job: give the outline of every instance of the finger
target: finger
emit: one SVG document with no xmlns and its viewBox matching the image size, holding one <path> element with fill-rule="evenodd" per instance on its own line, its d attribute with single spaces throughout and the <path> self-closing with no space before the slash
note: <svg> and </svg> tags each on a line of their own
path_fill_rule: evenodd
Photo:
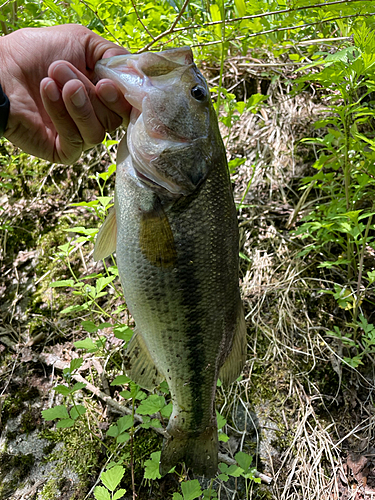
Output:
<svg viewBox="0 0 375 500">
<path fill-rule="evenodd" d="M 127 126 L 129 122 L 130 113 L 131 109 L 131 105 L 127 102 L 122 93 L 115 84 L 115 83 L 108 79 L 100 80 L 96 86 L 96 91 L 97 95 L 101 101 L 105 104 L 105 106 L 111 110 L 122 118 L 122 125 Z"/>
<path fill-rule="evenodd" d="M 83 148 L 83 141 L 80 133 L 73 120 L 69 114 L 64 103 L 60 90 L 52 78 L 44 78 L 40 84 L 40 91 L 42 100 L 44 107 L 50 118 L 53 126 L 49 131 L 51 141 L 55 141 L 53 157 L 54 161 L 65 164 L 74 163 L 81 155 Z"/>
<path fill-rule="evenodd" d="M 66 106 L 70 114 L 77 126 L 87 146 L 99 143 L 104 137 L 105 131 L 113 131 L 122 123 L 122 119 L 114 109 L 117 104 L 112 104 L 112 109 L 107 107 L 105 103 L 101 101 L 96 94 L 96 88 L 88 78 L 80 72 L 72 65 L 65 61 L 56 61 L 50 65 L 48 73 L 59 85 L 63 90 L 63 98 Z M 118 99 L 125 101 L 124 97 L 118 94 Z M 124 109 L 124 103 L 122 102 L 118 109 Z"/>
<path fill-rule="evenodd" d="M 105 129 L 99 120 L 96 114 L 91 101 L 88 95 L 85 87 L 83 83 L 77 79 L 67 81 L 62 90 L 62 97 L 67 110 L 79 131 L 84 143 L 84 150 L 101 142 L 104 138 L 105 134 Z"/>
</svg>

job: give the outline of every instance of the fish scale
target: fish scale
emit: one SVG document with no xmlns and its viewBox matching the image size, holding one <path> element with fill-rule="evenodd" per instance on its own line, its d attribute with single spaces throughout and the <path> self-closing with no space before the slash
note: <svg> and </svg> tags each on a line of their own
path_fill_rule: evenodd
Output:
<svg viewBox="0 0 375 500">
<path fill-rule="evenodd" d="M 118 56 L 101 62 L 97 68 L 99 75 L 113 79 L 123 87 L 125 97 L 136 107 L 126 136 L 118 148 L 114 214 L 99 232 L 94 256 L 97 260 L 111 252 L 115 240 L 117 265 L 127 305 L 135 320 L 136 330 L 125 355 L 125 368 L 131 378 L 145 388 L 152 389 L 165 377 L 169 385 L 173 406 L 161 455 L 160 471 L 163 475 L 181 460 L 199 474 L 211 477 L 217 472 L 218 438 L 214 400 L 218 374 L 228 384 L 239 375 L 246 357 L 246 330 L 238 283 L 238 226 L 224 148 L 206 83 L 193 62 L 190 49 L 184 48 L 153 54 Z M 134 86 L 134 71 L 138 71 L 138 87 Z M 112 231 L 116 227 L 115 239 L 108 234 L 107 227 Z M 153 146 L 141 144 L 148 136 Z M 133 79 L 125 79 L 130 66 Z M 155 151 L 155 156 L 143 154 L 147 151 Z M 196 102 L 193 95 L 198 95 L 201 102 Z M 199 87 L 198 94 L 191 90 Z"/>
</svg>

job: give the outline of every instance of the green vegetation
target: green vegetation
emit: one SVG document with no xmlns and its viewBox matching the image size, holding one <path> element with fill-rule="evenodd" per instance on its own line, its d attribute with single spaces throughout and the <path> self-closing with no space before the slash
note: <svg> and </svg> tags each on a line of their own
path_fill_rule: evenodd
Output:
<svg viewBox="0 0 375 500">
<path fill-rule="evenodd" d="M 280 313 L 285 300 L 274 294 L 262 311 L 263 323 L 256 323 L 251 293 L 244 293 L 249 319 L 251 354 L 245 377 L 227 393 L 220 386 L 217 399 L 220 442 L 224 443 L 241 434 L 240 449 L 229 463 L 220 462 L 218 476 L 208 485 L 192 478 L 183 466 L 175 467 L 172 481 L 161 477 L 158 467 L 163 430 L 172 411 L 167 383 L 163 382 L 154 393 L 147 393 L 123 374 L 121 352 L 131 339 L 133 323 L 126 308 L 114 259 L 94 268 L 91 254 L 98 228 L 111 207 L 118 137 L 109 137 L 85 159 L 70 167 L 57 167 L 29 157 L 1 139 L 0 150 L 0 264 L 11 270 L 19 252 L 39 250 L 33 276 L 37 289 L 8 287 L 9 321 L 28 325 L 23 344 L 43 333 L 46 350 L 63 341 L 69 342 L 74 354 L 61 372 L 53 389 L 58 403 L 42 412 L 45 422 L 55 422 L 53 445 L 48 449 L 53 461 L 55 440 L 65 442 L 63 464 L 43 490 L 44 498 L 54 499 L 60 490 L 59 475 L 64 465 L 74 466 L 80 475 L 82 499 L 92 488 L 91 499 L 115 500 L 132 491 L 139 498 L 169 498 L 183 500 L 226 498 L 222 492 L 229 486 L 242 498 L 271 498 L 271 491 L 259 486 L 257 438 L 249 437 L 251 431 L 239 425 L 234 407 L 242 401 L 245 415 L 251 404 L 265 413 L 264 400 L 276 407 L 273 417 L 282 431 L 275 432 L 274 444 L 295 462 L 308 456 L 307 449 L 323 449 L 323 429 L 330 427 L 329 411 L 340 413 L 340 405 L 350 408 L 352 391 L 361 380 L 371 387 L 375 355 L 375 61 L 375 6 L 369 1 L 274 0 L 158 1 L 81 0 L 57 1 L 11 0 L 1 8 L 0 21 L 3 35 L 24 27 L 50 26 L 63 23 L 79 23 L 132 51 L 155 50 L 184 45 L 192 45 L 198 65 L 211 77 L 216 109 L 223 128 L 224 141 L 231 153 L 229 170 L 237 186 L 235 194 L 241 229 L 245 233 L 253 218 L 262 218 L 251 195 L 253 188 L 272 191 L 272 161 L 264 167 L 260 153 L 251 164 L 245 158 L 250 146 L 244 143 L 230 149 L 237 140 L 245 116 L 257 115 L 259 128 L 266 128 L 266 116 L 275 113 L 276 103 L 262 91 L 260 80 L 283 89 L 286 101 L 308 92 L 322 107 L 309 134 L 301 136 L 290 155 L 304 155 L 299 175 L 290 176 L 288 203 L 293 203 L 288 225 L 274 225 L 291 248 L 274 273 L 274 279 L 294 265 L 298 279 L 278 282 L 293 295 L 293 315 Z M 15 470 L 14 480 L 0 489 L 2 499 L 24 480 L 33 464 L 33 455 L 9 456 L 5 448 L 0 455 L 0 470 Z M 36 389 L 22 389 L 4 399 L 1 425 L 25 411 L 28 402 L 40 394 Z M 91 386 L 102 387 L 102 370 L 111 383 L 106 396 L 126 409 L 121 416 L 106 415 L 86 393 L 93 394 Z M 243 66 L 257 69 L 258 91 L 246 94 L 246 75 L 239 86 L 231 77 L 235 56 Z M 36 209 L 40 217 L 30 217 L 23 208 L 12 210 L 21 199 L 26 205 L 35 207 L 50 196 L 62 200 L 49 210 Z M 254 256 L 243 241 L 241 248 L 241 278 L 244 283 L 255 267 Z M 338 457 L 328 463 L 327 452 L 315 486 L 318 496 L 323 478 L 328 485 Z M 21 433 L 35 430 L 35 417 L 30 408 L 21 417 Z M 260 225 L 250 227 L 257 232 L 257 242 L 273 235 Z M 304 433 L 317 441 L 305 449 L 297 440 Z M 78 379 L 88 359 L 96 363 L 84 380 Z M 30 297 L 22 313 L 15 312 L 21 297 Z M 309 412 L 304 429 L 300 424 L 303 403 Z M 303 484 L 295 487 L 303 499 Z M 287 472 L 279 472 L 278 481 L 283 481 Z M 290 414 L 295 426 L 285 424 Z M 288 400 L 287 417 L 281 415 Z M 15 268 L 29 265 L 21 260 Z M 315 285 L 302 287 L 304 280 Z M 342 437 L 338 429 L 334 440 Z"/>
</svg>

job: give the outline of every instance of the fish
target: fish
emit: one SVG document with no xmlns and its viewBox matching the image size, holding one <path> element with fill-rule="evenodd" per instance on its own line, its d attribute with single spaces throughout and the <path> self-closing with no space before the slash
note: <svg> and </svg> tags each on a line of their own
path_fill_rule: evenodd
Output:
<svg viewBox="0 0 375 500">
<path fill-rule="evenodd" d="M 182 461 L 199 476 L 214 477 L 218 468 L 218 433 L 215 408 L 215 395 L 218 377 L 226 386 L 236 380 L 241 373 L 246 360 L 246 325 L 239 287 L 239 237 L 237 217 L 224 147 L 207 83 L 195 64 L 189 46 L 161 51 L 116 56 L 98 61 L 95 70 L 99 78 L 110 78 L 117 84 L 132 107 L 128 128 L 118 147 L 114 208 L 99 231 L 94 250 L 94 259 L 99 261 L 115 251 L 119 274 L 127 306 L 135 322 L 135 332 L 124 355 L 125 372 L 134 382 L 151 391 L 165 379 L 169 386 L 173 408 L 166 430 L 166 437 L 163 442 L 159 469 L 162 476 Z"/>
</svg>

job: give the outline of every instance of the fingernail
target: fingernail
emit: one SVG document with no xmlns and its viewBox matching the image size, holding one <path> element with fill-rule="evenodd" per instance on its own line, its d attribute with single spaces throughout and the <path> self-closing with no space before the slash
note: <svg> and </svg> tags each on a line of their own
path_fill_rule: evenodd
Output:
<svg viewBox="0 0 375 500">
<path fill-rule="evenodd" d="M 105 85 L 103 84 L 100 90 L 100 94 L 102 98 L 106 101 L 110 103 L 113 103 L 117 101 L 119 97 L 117 91 L 115 87 L 111 85 Z"/>
<path fill-rule="evenodd" d="M 73 94 L 72 94 L 71 98 L 70 98 L 74 106 L 75 106 L 78 108 L 82 107 L 85 104 L 86 100 L 86 96 L 84 91 L 82 87 L 81 87 Z"/>
<path fill-rule="evenodd" d="M 77 79 L 77 76 L 66 64 L 62 63 L 63 64 L 59 64 L 54 68 L 53 73 L 53 78 L 58 81 L 61 85 L 63 85 L 68 81 L 73 79 Z"/>
<path fill-rule="evenodd" d="M 49 100 L 53 102 L 55 102 L 59 100 L 60 96 L 60 92 L 58 88 L 55 83 L 56 82 L 51 81 L 46 85 L 45 90 L 45 91 Z"/>
</svg>

